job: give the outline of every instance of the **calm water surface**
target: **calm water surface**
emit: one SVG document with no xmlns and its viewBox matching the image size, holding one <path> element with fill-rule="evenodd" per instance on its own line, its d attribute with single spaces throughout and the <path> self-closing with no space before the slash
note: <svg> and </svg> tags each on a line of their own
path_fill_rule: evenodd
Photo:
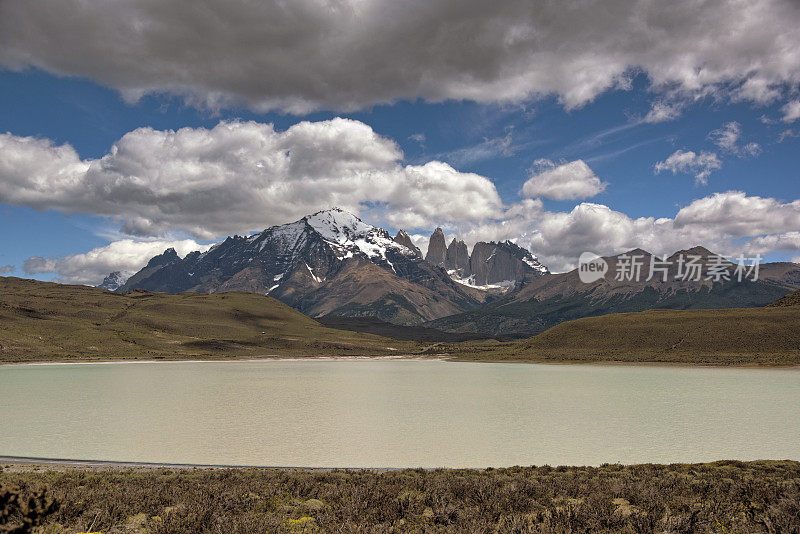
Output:
<svg viewBox="0 0 800 534">
<path fill-rule="evenodd" d="M 0 366 L 0 455 L 14 455 L 106 460 L 299 466 L 448 466 L 452 467 L 706 461 L 720 459 L 800 459 L 800 370 L 460 363 L 431 361 L 336 361 L 186 362 Z"/>
</svg>

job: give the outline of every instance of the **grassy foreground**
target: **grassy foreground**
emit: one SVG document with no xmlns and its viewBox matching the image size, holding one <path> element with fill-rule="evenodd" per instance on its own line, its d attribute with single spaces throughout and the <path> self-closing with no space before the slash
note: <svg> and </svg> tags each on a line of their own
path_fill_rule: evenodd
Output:
<svg viewBox="0 0 800 534">
<path fill-rule="evenodd" d="M 293 470 L 190 470 L 38 467 L 8 466 L 0 473 L 0 486 L 15 487 L 23 497 L 47 486 L 59 509 L 45 517 L 35 532 L 52 534 L 82 532 L 129 533 L 378 532 L 525 532 L 548 533 L 587 532 L 710 532 L 783 533 L 800 532 L 800 462 L 740 462 L 726 461 L 705 464 L 580 467 L 523 467 L 483 470 L 315 471 Z M 19 519 L 13 510 L 7 521 L 11 523 Z M 4 530 L 0 509 L 0 532 Z"/>
</svg>

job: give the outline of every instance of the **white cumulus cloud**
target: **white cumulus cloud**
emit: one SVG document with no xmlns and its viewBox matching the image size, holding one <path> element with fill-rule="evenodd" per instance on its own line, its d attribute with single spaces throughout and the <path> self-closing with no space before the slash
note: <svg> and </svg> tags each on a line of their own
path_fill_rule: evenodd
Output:
<svg viewBox="0 0 800 534">
<path fill-rule="evenodd" d="M 522 188 L 522 194 L 528 198 L 541 197 L 557 200 L 569 200 L 590 198 L 604 191 L 608 184 L 600 180 L 586 163 L 582 160 L 576 160 L 568 163 L 558 164 L 546 159 L 542 159 L 535 162 L 531 177 L 525 182 Z"/>
<path fill-rule="evenodd" d="M 703 226 L 715 228 L 722 232 L 739 236 L 753 236 L 791 231 L 800 228 L 800 200 L 784 203 L 770 197 L 750 196 L 741 191 L 729 191 L 724 193 L 716 193 L 693 202 L 679 211 L 675 218 L 676 227 L 693 226 Z"/>
<path fill-rule="evenodd" d="M 674 174 L 683 173 L 689 173 L 694 174 L 696 183 L 703 185 L 708 184 L 708 178 L 712 171 L 721 168 L 721 162 L 715 153 L 704 151 L 697 153 L 691 151 L 677 150 L 666 159 L 655 164 L 655 171 L 658 173 L 665 171 L 669 171 Z"/>
<path fill-rule="evenodd" d="M 190 239 L 170 241 L 166 240 L 150 240 L 144 241 L 129 239 L 122 239 L 91 250 L 87 252 L 60 257 L 30 257 L 24 263 L 24 271 L 29 274 L 55 273 L 55 280 L 62 283 L 98 285 L 109 272 L 120 271 L 126 278 L 145 266 L 151 258 L 162 253 L 169 248 L 174 248 L 181 258 L 194 250 L 205 251 L 211 245 L 201 245 Z"/>
<path fill-rule="evenodd" d="M 584 202 L 567 211 L 546 211 L 538 199 L 527 199 L 508 208 L 503 218 L 461 228 L 457 233 L 471 245 L 477 241 L 512 239 L 531 250 L 555 273 L 574 268 L 581 252 L 588 251 L 610 256 L 638 247 L 659 255 L 668 254 L 700 244 L 715 252 L 732 256 L 762 254 L 779 251 L 800 251 L 800 201 L 782 202 L 772 198 L 750 196 L 738 191 L 729 191 L 700 198 L 683 207 L 672 217 L 633 217 L 603 204 Z"/>
<path fill-rule="evenodd" d="M 104 216 L 120 221 L 124 232 L 135 235 L 160 235 L 168 231 L 183 231 L 201 239 L 212 239 L 234 233 L 246 233 L 299 218 L 320 209 L 338 206 L 358 212 L 364 203 L 384 205 L 388 220 L 414 228 L 433 222 L 461 222 L 497 216 L 503 206 L 492 180 L 476 174 L 458 172 L 446 163 L 432 161 L 422 165 L 401 165 L 402 152 L 394 141 L 376 134 L 369 125 L 353 120 L 338 118 L 326 121 L 297 123 L 284 131 L 276 131 L 272 125 L 253 122 L 223 121 L 213 128 L 183 128 L 175 131 L 140 128 L 124 135 L 103 158 L 82 160 L 70 145 L 55 145 L 47 140 L 0 133 L 0 202 L 37 208 Z"/>
</svg>

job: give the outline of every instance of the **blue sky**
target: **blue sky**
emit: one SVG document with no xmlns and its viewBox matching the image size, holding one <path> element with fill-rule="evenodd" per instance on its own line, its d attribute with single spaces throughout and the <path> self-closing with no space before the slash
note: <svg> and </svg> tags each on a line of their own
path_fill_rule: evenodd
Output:
<svg viewBox="0 0 800 534">
<path fill-rule="evenodd" d="M 131 78 L 123 75 L 113 52 L 82 63 L 69 55 L 87 52 L 70 48 L 72 34 L 62 34 L 66 52 L 56 57 L 41 44 L 18 37 L 10 54 L 0 57 L 0 129 L 8 143 L 0 155 L 0 232 L 3 242 L 0 264 L 11 275 L 96 284 L 107 269 L 135 270 L 159 246 L 173 242 L 205 245 L 232 233 L 244 233 L 295 219 L 311 208 L 324 209 L 345 201 L 368 222 L 425 237 L 437 225 L 471 243 L 479 239 L 512 238 L 527 246 L 555 270 L 566 269 L 586 247 L 605 254 L 639 246 L 659 252 L 700 243 L 730 255 L 740 251 L 782 261 L 800 257 L 799 121 L 792 110 L 797 98 L 797 71 L 790 63 L 784 73 L 742 69 L 738 78 L 728 73 L 738 65 L 712 49 L 706 62 L 729 60 L 724 80 L 703 85 L 677 78 L 656 84 L 670 69 L 669 58 L 597 74 L 609 77 L 606 86 L 539 79 L 507 82 L 522 85 L 505 95 L 502 76 L 465 88 L 445 78 L 431 90 L 421 82 L 396 96 L 383 86 L 359 95 L 353 84 L 370 85 L 373 81 L 358 70 L 345 82 L 323 71 L 315 81 L 332 88 L 330 100 L 301 88 L 262 86 L 261 77 L 280 78 L 281 70 L 252 74 L 252 87 L 204 80 L 198 66 L 173 57 L 145 56 L 154 67 Z M 285 132 L 302 121 L 329 125 L 336 116 L 359 121 L 335 130 L 336 142 L 320 148 L 319 139 L 294 136 L 287 154 L 303 154 L 318 166 L 349 169 L 337 179 L 352 184 L 365 172 L 379 174 L 382 180 L 409 180 L 391 193 L 371 193 L 359 185 L 343 192 L 326 176 L 291 175 L 285 180 L 318 180 L 332 191 L 299 204 L 296 211 L 237 177 L 241 163 L 218 165 L 228 189 L 241 187 L 240 195 L 258 197 L 260 203 L 243 205 L 214 192 L 197 208 L 188 200 L 149 190 L 158 215 L 119 196 L 102 197 L 96 210 L 90 197 L 127 181 L 134 183 L 171 180 L 179 190 L 180 173 L 154 177 L 136 173 L 172 165 L 174 161 L 132 162 L 130 158 L 147 157 L 148 151 L 122 150 L 99 172 L 79 175 L 88 193 L 86 203 L 60 182 L 47 190 L 62 164 L 53 151 L 64 144 L 75 149 L 70 165 L 80 166 L 107 156 L 122 138 L 137 129 L 211 131 L 222 122 L 273 124 L 275 132 Z M 191 73 L 177 90 L 168 81 L 144 79 L 168 61 Z M 26 149 L 25 137 L 44 142 L 25 162 L 53 158 L 54 164 L 28 169 L 14 150 Z M 48 22 L 12 0 L 4 9 L 23 24 L 45 26 Z M 334 143 L 358 142 L 372 130 L 365 149 L 343 163 L 329 152 L 345 151 Z M 202 217 L 163 215 L 173 209 L 207 209 L 215 222 L 204 227 Z M 120 257 L 121 243 L 114 252 L 103 247 L 122 242 L 153 244 Z M 447 163 L 454 171 L 431 170 L 420 179 L 415 170 L 431 162 Z M 559 189 L 577 168 L 579 194 Z M 124 14 L 97 7 L 98 14 L 124 25 Z M 195 180 L 180 193 L 189 197 L 203 185 Z M 530 189 L 548 193 L 520 194 L 525 182 L 539 180 Z M 250 211 L 228 222 L 219 212 Z M 667 117 L 652 117 L 660 102 L 669 112 Z M 274 141 L 271 133 L 260 131 L 262 147 Z M 778 12 L 782 2 L 765 2 L 763 7 Z M 286 79 L 299 76 L 287 66 Z M 747 93 L 748 79 L 759 91 Z M 219 146 L 235 152 L 228 139 Z M 663 217 L 675 228 L 656 222 Z M 764 54 L 763 42 L 753 54 Z M 561 167 L 580 160 L 581 166 Z"/>
</svg>

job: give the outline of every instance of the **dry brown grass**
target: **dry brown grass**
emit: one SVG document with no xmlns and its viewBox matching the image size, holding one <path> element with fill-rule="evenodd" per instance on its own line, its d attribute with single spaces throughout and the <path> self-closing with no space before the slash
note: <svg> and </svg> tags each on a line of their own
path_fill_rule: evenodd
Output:
<svg viewBox="0 0 800 534">
<path fill-rule="evenodd" d="M 47 485 L 61 505 L 39 532 L 56 533 L 92 530 L 108 533 L 137 532 L 167 533 L 338 532 L 523 532 L 554 533 L 581 532 L 710 532 L 783 533 L 800 532 L 800 464 L 796 462 L 724 462 L 706 464 L 581 467 L 533 467 L 481 470 L 320 471 L 243 469 L 239 470 L 199 470 L 49 468 L 7 469 L 0 473 L 0 484 L 14 484 L 29 492 Z"/>
<path fill-rule="evenodd" d="M 724 365 L 785 365 L 800 365 L 800 306 L 713 310 L 656 310 L 585 318 L 563 323 L 525 341 L 499 344 L 473 344 L 460 347 L 451 345 L 443 349 L 462 359 L 548 362 L 607 362 Z"/>
<path fill-rule="evenodd" d="M 327 328 L 275 299 L 261 295 L 237 292 L 208 295 L 191 293 L 177 294 L 134 292 L 123 295 L 85 286 L 69 286 L 0 276 L 0 362 L 105 359 L 191 359 L 252 358 L 278 356 L 339 356 L 390 355 L 418 350 L 416 344 L 369 335 Z"/>
<path fill-rule="evenodd" d="M 772 307 L 800 306 L 800 289 L 783 297 L 774 302 L 768 306 Z"/>
</svg>

